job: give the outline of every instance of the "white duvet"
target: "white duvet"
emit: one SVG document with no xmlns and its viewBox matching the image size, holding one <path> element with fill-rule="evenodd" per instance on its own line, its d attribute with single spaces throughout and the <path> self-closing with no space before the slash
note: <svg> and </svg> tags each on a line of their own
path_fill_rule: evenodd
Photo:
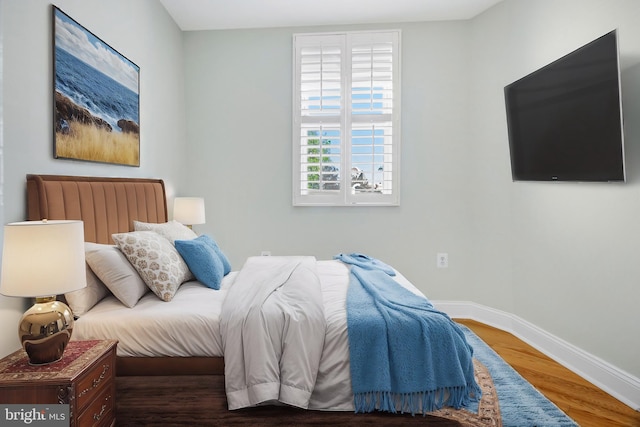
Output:
<svg viewBox="0 0 640 427">
<path fill-rule="evenodd" d="M 163 302 L 152 293 L 146 294 L 134 308 L 128 308 L 111 296 L 106 298 L 75 322 L 72 340 L 102 339 L 118 339 L 117 354 L 121 356 L 156 357 L 223 356 L 223 343 L 220 327 L 221 316 L 227 295 L 239 275 L 239 270 L 226 276 L 219 291 L 209 289 L 197 282 L 187 282 L 181 286 L 171 302 Z M 353 396 L 351 389 L 346 312 L 346 299 L 349 280 L 349 270 L 342 262 L 332 261 L 316 261 L 316 271 L 319 278 L 320 290 L 326 328 L 315 381 L 307 407 L 314 410 L 354 411 Z M 419 295 L 423 295 L 403 276 L 398 272 L 394 279 L 403 286 Z M 225 357 L 225 366 L 231 358 Z"/>
<path fill-rule="evenodd" d="M 220 326 L 225 363 L 225 385 L 229 410 L 237 409 L 270 402 L 276 402 L 307 409 L 315 384 L 324 342 L 326 327 L 320 282 L 316 269 L 316 260 L 312 257 L 250 257 L 239 272 L 223 304 Z"/>
</svg>

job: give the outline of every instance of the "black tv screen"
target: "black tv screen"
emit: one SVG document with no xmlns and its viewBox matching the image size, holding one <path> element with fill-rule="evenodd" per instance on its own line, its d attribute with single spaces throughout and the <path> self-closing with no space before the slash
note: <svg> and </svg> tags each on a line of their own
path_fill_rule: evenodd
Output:
<svg viewBox="0 0 640 427">
<path fill-rule="evenodd" d="M 624 149 L 617 38 L 616 30 L 605 35 L 505 87 L 505 95 L 512 175 L 514 181 L 625 181 Z"/>
</svg>

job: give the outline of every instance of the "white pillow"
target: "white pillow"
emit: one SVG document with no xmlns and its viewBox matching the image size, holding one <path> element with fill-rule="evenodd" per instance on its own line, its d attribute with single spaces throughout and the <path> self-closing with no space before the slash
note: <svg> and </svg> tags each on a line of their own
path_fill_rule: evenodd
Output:
<svg viewBox="0 0 640 427">
<path fill-rule="evenodd" d="M 137 221 L 133 221 L 135 231 L 152 231 L 161 235 L 167 239 L 173 244 L 175 240 L 190 240 L 197 237 L 196 233 L 186 226 L 174 220 L 164 223 L 148 223 Z"/>
<path fill-rule="evenodd" d="M 87 287 L 71 292 L 65 293 L 65 300 L 72 311 L 74 316 L 79 317 L 84 314 L 102 299 L 109 294 L 109 290 L 94 273 L 88 264 L 86 266 L 86 277 Z"/>
<path fill-rule="evenodd" d="M 114 295 L 119 300 L 126 306 L 130 308 L 134 307 L 141 297 L 149 291 L 149 289 L 141 278 L 136 270 L 131 265 L 127 259 L 116 246 L 92 243 L 87 243 L 85 246 L 85 253 L 86 261 L 96 275 Z"/>
<path fill-rule="evenodd" d="M 163 301 L 170 301 L 182 283 L 188 280 L 192 280 L 193 276 L 188 267 L 174 246 L 164 237 L 153 231 L 136 231 L 128 233 L 112 234 L 115 243 L 136 270 L 149 288 Z"/>
</svg>

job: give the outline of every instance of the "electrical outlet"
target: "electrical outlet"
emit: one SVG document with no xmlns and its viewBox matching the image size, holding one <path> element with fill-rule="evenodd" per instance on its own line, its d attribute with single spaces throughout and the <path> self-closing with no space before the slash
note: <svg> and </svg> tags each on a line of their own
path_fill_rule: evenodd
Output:
<svg viewBox="0 0 640 427">
<path fill-rule="evenodd" d="M 261 256 L 271 256 L 271 252 L 269 251 L 261 251 Z"/>
<path fill-rule="evenodd" d="M 437 256 L 437 267 L 440 268 L 448 268 L 448 253 L 438 253 Z"/>
</svg>

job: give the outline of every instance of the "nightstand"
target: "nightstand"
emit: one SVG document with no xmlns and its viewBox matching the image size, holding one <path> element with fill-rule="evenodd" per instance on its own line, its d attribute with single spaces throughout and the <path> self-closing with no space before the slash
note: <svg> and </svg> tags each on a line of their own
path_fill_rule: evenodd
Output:
<svg viewBox="0 0 640 427">
<path fill-rule="evenodd" d="M 117 340 L 95 340 L 93 341 L 70 341 L 61 360 L 52 364 L 40 366 L 29 366 L 26 353 L 21 349 L 0 360 L 0 404 L 69 404 L 70 427 L 85 426 L 115 426 L 115 373 Z"/>
</svg>

